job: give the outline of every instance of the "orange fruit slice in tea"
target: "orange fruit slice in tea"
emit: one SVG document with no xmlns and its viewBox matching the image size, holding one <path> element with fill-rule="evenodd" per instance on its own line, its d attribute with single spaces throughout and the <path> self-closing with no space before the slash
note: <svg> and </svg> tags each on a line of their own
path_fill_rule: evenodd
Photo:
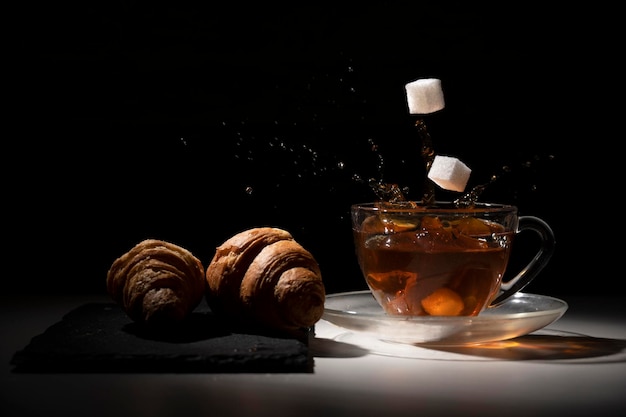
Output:
<svg viewBox="0 0 626 417">
<path fill-rule="evenodd" d="M 366 233 L 375 233 L 380 234 L 397 233 L 416 229 L 417 225 L 413 222 L 395 218 L 385 215 L 378 216 L 371 216 L 364 220 L 362 224 L 362 231 Z"/>
<path fill-rule="evenodd" d="M 375 233 L 380 234 L 384 233 L 384 226 L 379 217 L 377 216 L 371 216 L 362 221 L 361 228 L 362 232 L 367 233 Z"/>
<path fill-rule="evenodd" d="M 502 233 L 505 231 L 505 227 L 498 223 L 491 221 L 469 217 L 458 220 L 455 224 L 453 224 L 455 230 L 462 234 L 474 236 L 486 236 L 495 233 Z"/>
<path fill-rule="evenodd" d="M 443 287 L 436 290 L 421 301 L 422 308 L 430 315 L 445 316 L 456 316 L 460 314 L 464 308 L 464 304 L 462 298 L 454 291 L 445 287 Z"/>
<path fill-rule="evenodd" d="M 443 229 L 444 225 L 438 217 L 430 216 L 424 216 L 421 220 L 421 228 L 424 229 Z"/>
</svg>

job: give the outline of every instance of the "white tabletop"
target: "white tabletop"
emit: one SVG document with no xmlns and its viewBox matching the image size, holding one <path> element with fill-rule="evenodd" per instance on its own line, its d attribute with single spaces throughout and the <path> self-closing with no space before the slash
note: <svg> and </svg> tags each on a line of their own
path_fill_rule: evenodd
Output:
<svg viewBox="0 0 626 417">
<path fill-rule="evenodd" d="M 104 297 L 50 297 L 1 297 L 0 317 L 3 368 L 0 390 L 0 415 L 5 416 L 153 416 L 224 416 L 239 415 L 270 416 L 323 416 L 327 414 L 365 416 L 495 416 L 592 415 L 599 416 L 620 415 L 619 409 L 626 410 L 626 297 L 560 297 L 569 304 L 569 309 L 559 320 L 540 331 L 546 337 L 517 339 L 509 343 L 499 343 L 473 348 L 452 349 L 378 345 L 372 353 L 363 338 L 322 320 L 317 323 L 310 349 L 314 358 L 313 373 L 165 374 L 13 374 L 9 363 L 13 353 L 27 344 L 32 336 L 40 333 L 74 307 L 89 301 L 103 301 Z"/>
</svg>

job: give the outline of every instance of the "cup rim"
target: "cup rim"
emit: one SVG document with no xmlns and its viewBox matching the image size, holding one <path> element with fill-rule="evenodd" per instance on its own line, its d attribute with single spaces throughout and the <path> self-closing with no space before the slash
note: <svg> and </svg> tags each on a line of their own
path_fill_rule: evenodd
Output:
<svg viewBox="0 0 626 417">
<path fill-rule="evenodd" d="M 427 212 L 432 213 L 450 213 L 454 212 L 463 213 L 492 212 L 516 212 L 517 208 L 515 205 L 503 203 L 479 202 L 475 203 L 472 207 L 457 207 L 453 201 L 438 200 L 433 203 L 426 205 L 418 201 L 408 201 L 406 206 L 402 205 L 387 207 L 379 207 L 385 202 L 379 201 L 373 201 L 351 204 L 351 210 L 354 211 L 358 209 L 370 212 L 389 213 L 408 213 L 412 212 L 419 213 Z"/>
</svg>

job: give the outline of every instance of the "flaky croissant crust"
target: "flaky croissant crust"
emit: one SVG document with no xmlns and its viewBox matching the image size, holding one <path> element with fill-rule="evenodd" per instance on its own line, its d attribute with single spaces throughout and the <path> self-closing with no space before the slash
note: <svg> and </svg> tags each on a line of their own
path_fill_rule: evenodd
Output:
<svg viewBox="0 0 626 417">
<path fill-rule="evenodd" d="M 206 270 L 207 300 L 214 312 L 231 317 L 254 321 L 271 328 L 289 330 L 311 327 L 321 318 L 324 309 L 325 291 L 319 266 L 312 254 L 295 241 L 291 234 L 283 229 L 268 227 L 258 227 L 241 232 L 233 236 L 218 247 L 212 260 Z"/>
<path fill-rule="evenodd" d="M 133 321 L 145 323 L 170 323 L 180 321 L 189 315 L 202 300 L 205 290 L 204 268 L 199 259 L 186 249 L 172 243 L 155 239 L 146 239 L 115 260 L 108 271 L 106 281 L 108 293 L 124 310 Z"/>
</svg>

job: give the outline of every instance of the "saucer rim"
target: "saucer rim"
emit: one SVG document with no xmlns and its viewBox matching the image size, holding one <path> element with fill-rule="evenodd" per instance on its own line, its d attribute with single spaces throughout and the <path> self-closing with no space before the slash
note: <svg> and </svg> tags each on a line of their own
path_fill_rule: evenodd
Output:
<svg viewBox="0 0 626 417">
<path fill-rule="evenodd" d="M 371 296 L 371 308 L 378 305 L 369 289 L 331 294 L 327 296 L 322 319 L 338 327 L 351 332 L 371 335 L 379 339 L 397 342 L 421 344 L 442 342 L 453 345 L 503 340 L 528 334 L 546 327 L 561 318 L 569 307 L 565 301 L 555 297 L 529 293 L 519 292 L 513 295 L 502 304 L 484 311 L 476 316 L 394 316 L 386 314 L 381 308 L 374 313 L 363 313 L 358 310 L 340 309 L 328 307 L 336 300 L 355 298 L 362 301 L 365 296 Z M 526 310 L 507 313 L 501 313 L 514 303 L 522 303 Z M 548 301 L 548 308 L 542 308 L 536 304 Z"/>
<path fill-rule="evenodd" d="M 371 295 L 371 290 L 358 290 L 329 294 L 326 295 L 324 313 L 347 315 L 373 318 L 377 319 L 384 318 L 385 320 L 412 321 L 461 321 L 465 319 L 478 320 L 486 319 L 491 320 L 499 318 L 510 318 L 519 315 L 526 317 L 529 315 L 544 315 L 548 312 L 568 309 L 568 303 L 562 299 L 551 296 L 522 292 L 515 293 L 511 297 L 501 304 L 492 308 L 488 308 L 476 316 L 419 316 L 401 315 L 395 316 L 386 314 L 381 307 L 380 312 L 374 313 L 352 312 L 327 307 L 328 301 L 340 298 L 347 298 L 357 296 Z M 509 303 L 524 301 L 529 298 L 541 299 L 553 301 L 561 306 L 552 309 L 527 311 L 515 313 L 501 314 L 496 313 Z M 376 302 L 372 295 L 373 304 Z"/>
</svg>

